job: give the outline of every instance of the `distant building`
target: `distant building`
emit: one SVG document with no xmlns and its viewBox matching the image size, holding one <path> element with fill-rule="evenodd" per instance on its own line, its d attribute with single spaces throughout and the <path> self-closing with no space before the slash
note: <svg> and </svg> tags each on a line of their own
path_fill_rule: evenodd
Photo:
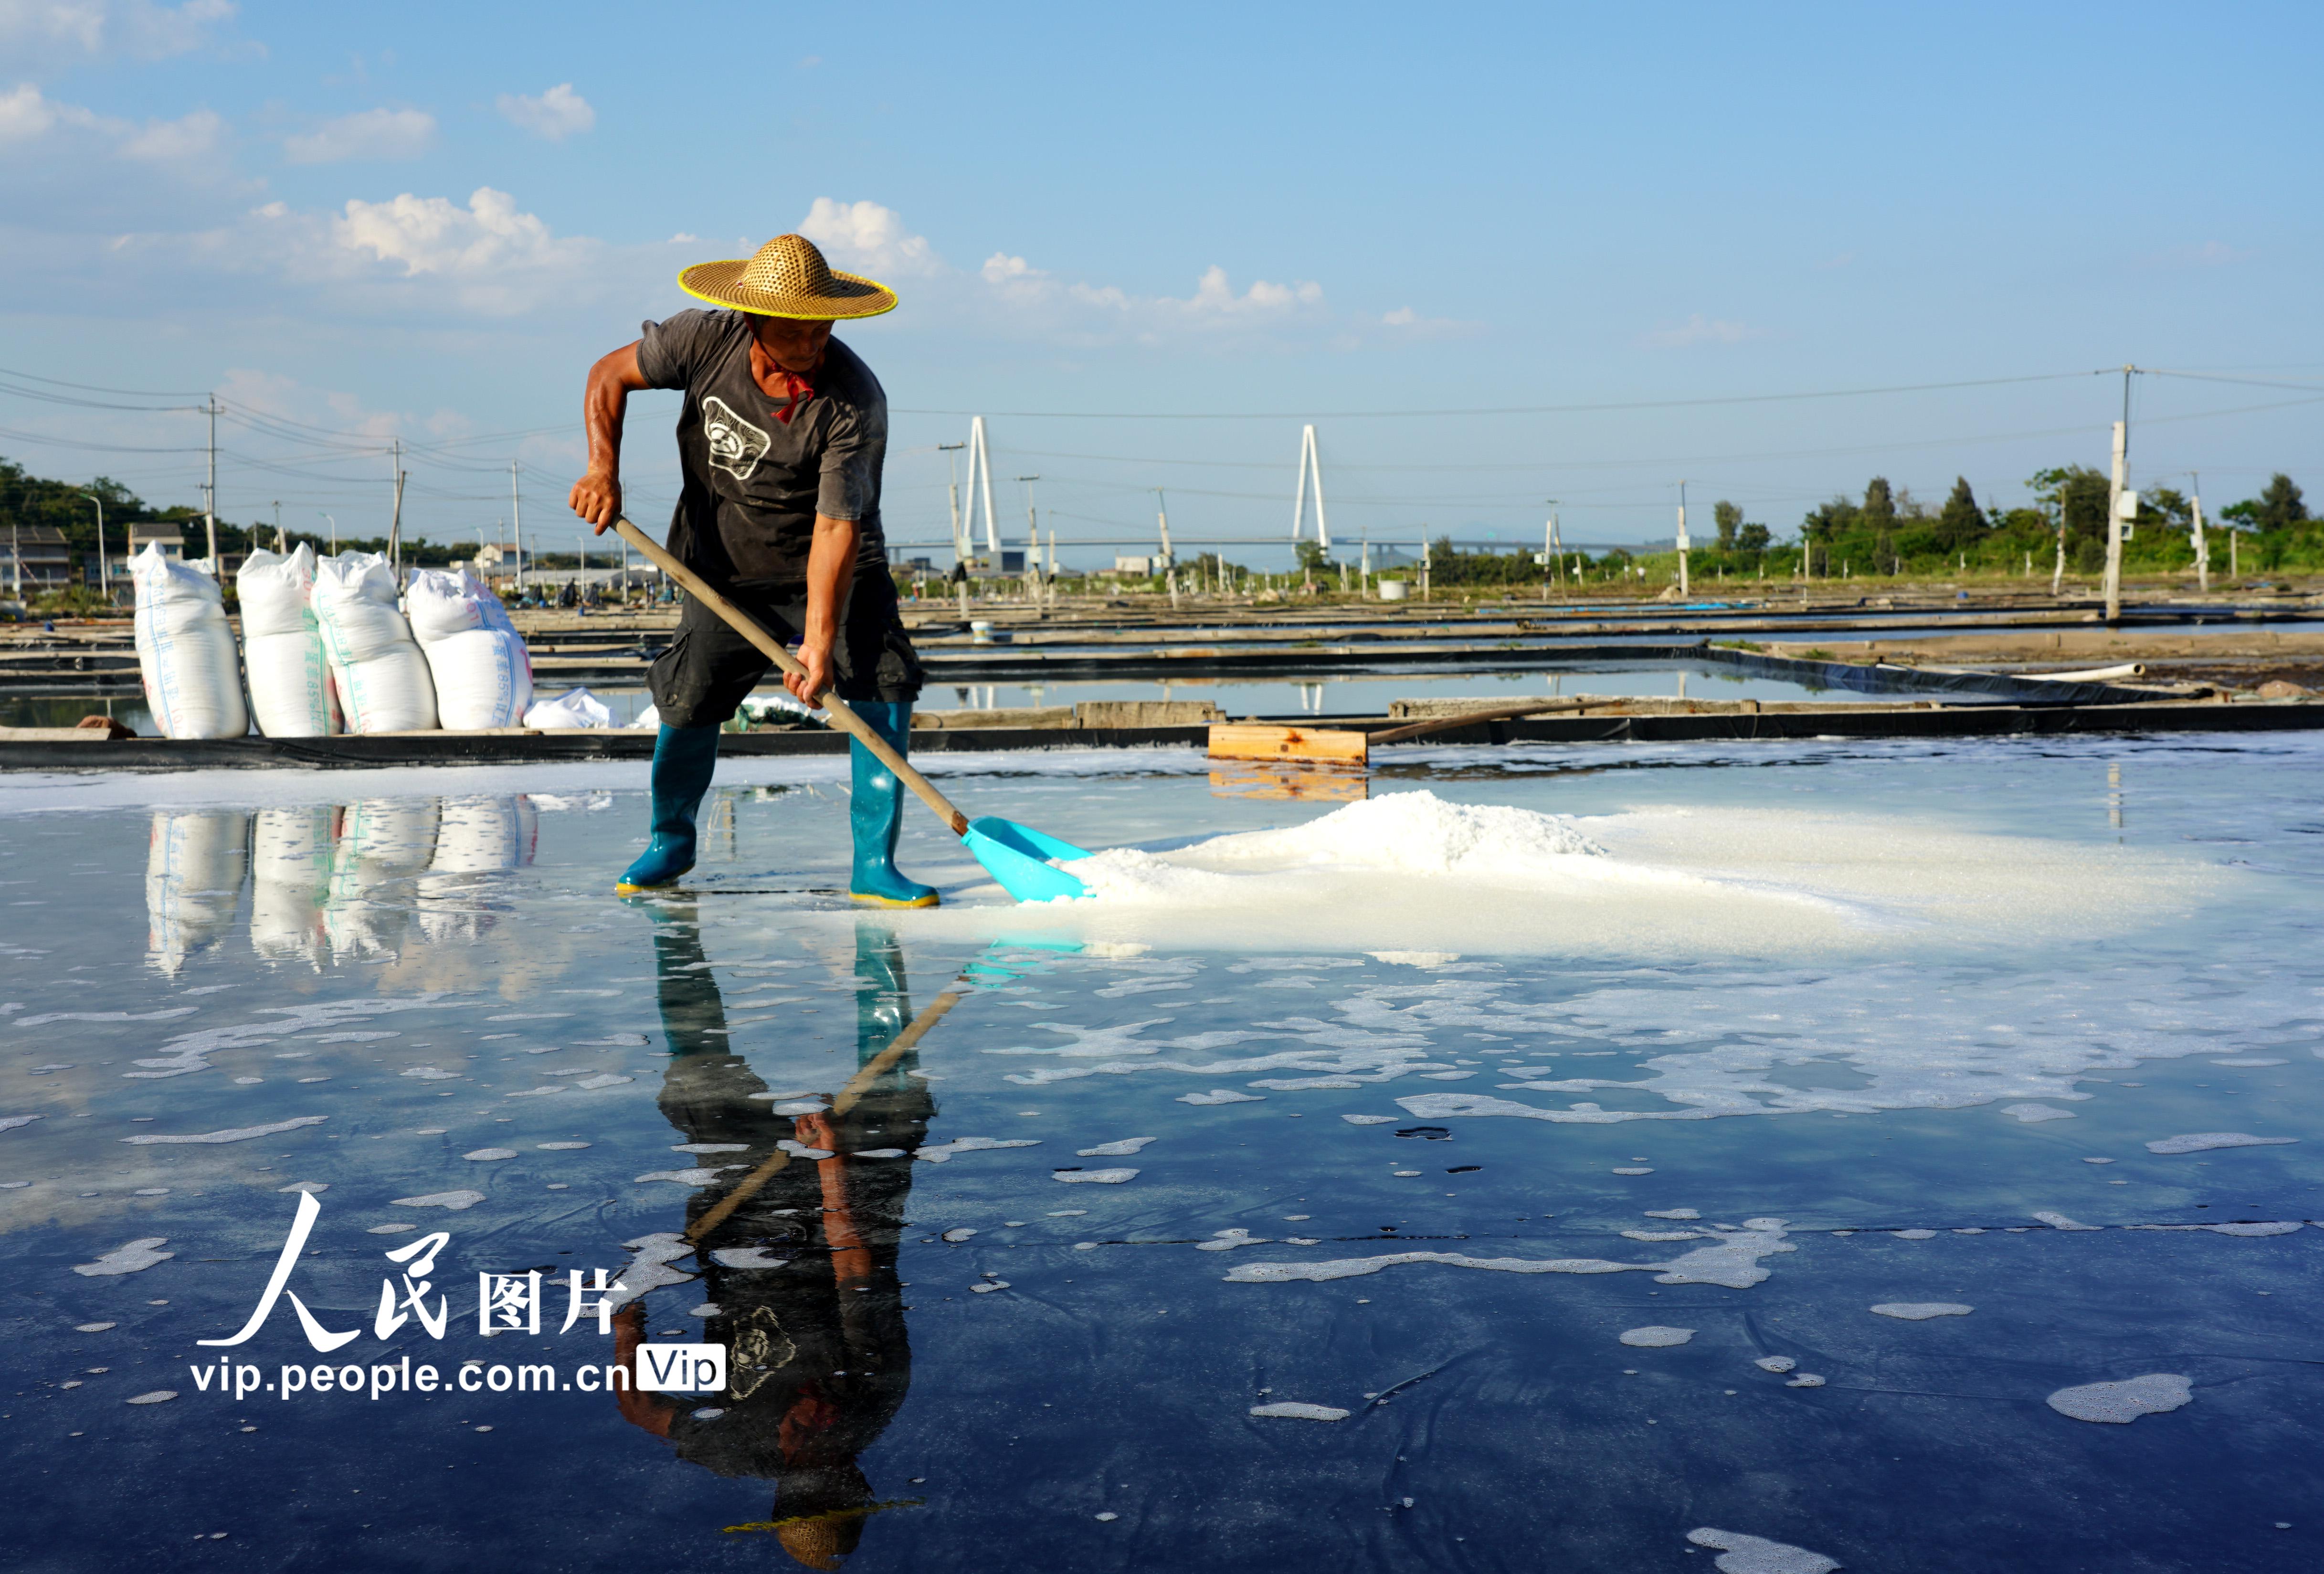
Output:
<svg viewBox="0 0 2324 1574">
<path fill-rule="evenodd" d="M 1115 574 L 1140 577 L 1149 576 L 1156 572 L 1156 560 L 1151 556 L 1141 556 L 1116 554 L 1112 570 Z"/>
<path fill-rule="evenodd" d="M 183 542 L 180 525 L 150 523 L 146 524 L 132 524 L 129 528 L 129 556 L 134 557 L 152 546 L 157 546 L 164 557 L 177 559 L 183 558 Z"/>
<path fill-rule="evenodd" d="M 505 563 L 507 572 L 515 572 L 520 565 L 521 550 L 518 543 L 512 542 L 482 544 L 472 562 L 480 577 L 502 570 Z"/>
<path fill-rule="evenodd" d="M 54 588 L 69 583 L 72 576 L 72 554 L 60 530 L 51 526 L 15 524 L 0 533 L 0 550 L 9 554 L 5 569 L 6 581 L 12 592 L 20 582 L 25 588 Z"/>
</svg>

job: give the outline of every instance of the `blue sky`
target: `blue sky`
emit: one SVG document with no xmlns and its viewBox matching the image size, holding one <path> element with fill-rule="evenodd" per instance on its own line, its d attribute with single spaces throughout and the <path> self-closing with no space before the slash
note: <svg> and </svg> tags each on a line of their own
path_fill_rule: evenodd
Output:
<svg viewBox="0 0 2324 1574">
<path fill-rule="evenodd" d="M 506 515 L 506 466 L 521 465 L 528 533 L 571 540 L 560 499 L 579 461 L 577 394 L 589 361 L 684 304 L 675 271 L 798 227 L 903 296 L 896 314 L 843 332 L 881 373 L 896 412 L 887 514 L 899 542 L 945 537 L 945 443 L 989 413 L 1003 528 L 1021 532 L 1029 472 L 1047 528 L 1067 541 L 1136 542 L 1167 486 L 1176 536 L 1268 542 L 1229 553 L 1256 565 L 1285 559 L 1301 423 L 1318 425 L 1335 538 L 1537 540 L 1550 497 L 1576 542 L 1666 537 L 1679 480 L 1787 533 L 1812 503 L 1878 474 L 1933 500 L 1960 475 L 2005 503 L 2039 467 L 2104 462 L 2125 361 L 2184 374 L 2137 380 L 2132 468 L 2151 486 L 2198 471 L 2213 506 L 2252 494 L 2274 468 L 2321 486 L 2318 133 L 2303 73 L 2324 45 L 2324 11 L 2295 5 L 1127 6 L 757 8 L 720 17 L 637 6 L 324 6 L 0 0 L 0 367 L 158 397 L 90 402 L 166 406 L 219 391 L 223 514 L 383 529 L 391 439 L 412 443 L 409 527 L 437 539 L 475 539 Z M 95 409 L 0 394 L 0 452 L 47 475 L 114 474 L 156 501 L 198 497 L 199 420 L 180 411 Z M 641 522 L 659 523 L 674 491 L 666 394 L 634 408 L 626 461 Z"/>
</svg>

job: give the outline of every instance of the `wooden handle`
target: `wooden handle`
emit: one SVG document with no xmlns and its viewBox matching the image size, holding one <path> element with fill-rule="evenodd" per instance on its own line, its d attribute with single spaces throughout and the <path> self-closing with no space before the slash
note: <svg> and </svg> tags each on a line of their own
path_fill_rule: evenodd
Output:
<svg viewBox="0 0 2324 1574">
<path fill-rule="evenodd" d="M 1515 718 L 1581 708 L 1589 701 L 1572 698 L 1501 708 L 1435 718 L 1385 731 L 1370 733 L 1368 742 L 1371 745 L 1400 742 L 1423 735 L 1479 722 Z"/>
<path fill-rule="evenodd" d="M 781 642 L 623 516 L 615 521 L 614 530 L 663 572 L 718 615 L 787 674 L 802 675 L 806 670 Z M 835 724 L 863 745 L 880 762 L 936 812 L 955 836 L 966 836 L 969 819 L 905 760 L 872 727 L 828 688 L 812 699 L 828 709 Z"/>
</svg>

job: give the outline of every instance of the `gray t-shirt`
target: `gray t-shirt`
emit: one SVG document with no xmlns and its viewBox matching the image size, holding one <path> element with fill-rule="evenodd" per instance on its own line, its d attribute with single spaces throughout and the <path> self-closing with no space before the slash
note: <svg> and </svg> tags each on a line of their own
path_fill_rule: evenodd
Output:
<svg viewBox="0 0 2324 1574">
<path fill-rule="evenodd" d="M 796 403 L 769 398 L 751 372 L 752 329 L 742 312 L 692 310 L 643 326 L 637 359 L 648 385 L 685 391 L 677 429 L 684 481 L 668 545 L 681 560 L 722 586 L 743 589 L 795 588 L 804 580 L 816 514 L 855 521 L 859 527 L 858 569 L 883 567 L 886 560 L 879 504 L 887 430 L 885 392 L 862 359 L 835 338 L 811 379 L 812 394 Z"/>
</svg>

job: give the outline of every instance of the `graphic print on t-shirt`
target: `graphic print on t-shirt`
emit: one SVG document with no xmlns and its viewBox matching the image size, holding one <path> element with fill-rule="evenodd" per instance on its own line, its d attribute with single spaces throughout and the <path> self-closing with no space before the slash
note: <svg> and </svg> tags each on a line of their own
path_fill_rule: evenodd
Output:
<svg viewBox="0 0 2324 1574">
<path fill-rule="evenodd" d="M 770 445 L 770 434 L 742 420 L 724 401 L 714 395 L 704 399 L 702 422 L 709 450 L 709 463 L 733 475 L 738 480 L 747 482 Z"/>
</svg>

